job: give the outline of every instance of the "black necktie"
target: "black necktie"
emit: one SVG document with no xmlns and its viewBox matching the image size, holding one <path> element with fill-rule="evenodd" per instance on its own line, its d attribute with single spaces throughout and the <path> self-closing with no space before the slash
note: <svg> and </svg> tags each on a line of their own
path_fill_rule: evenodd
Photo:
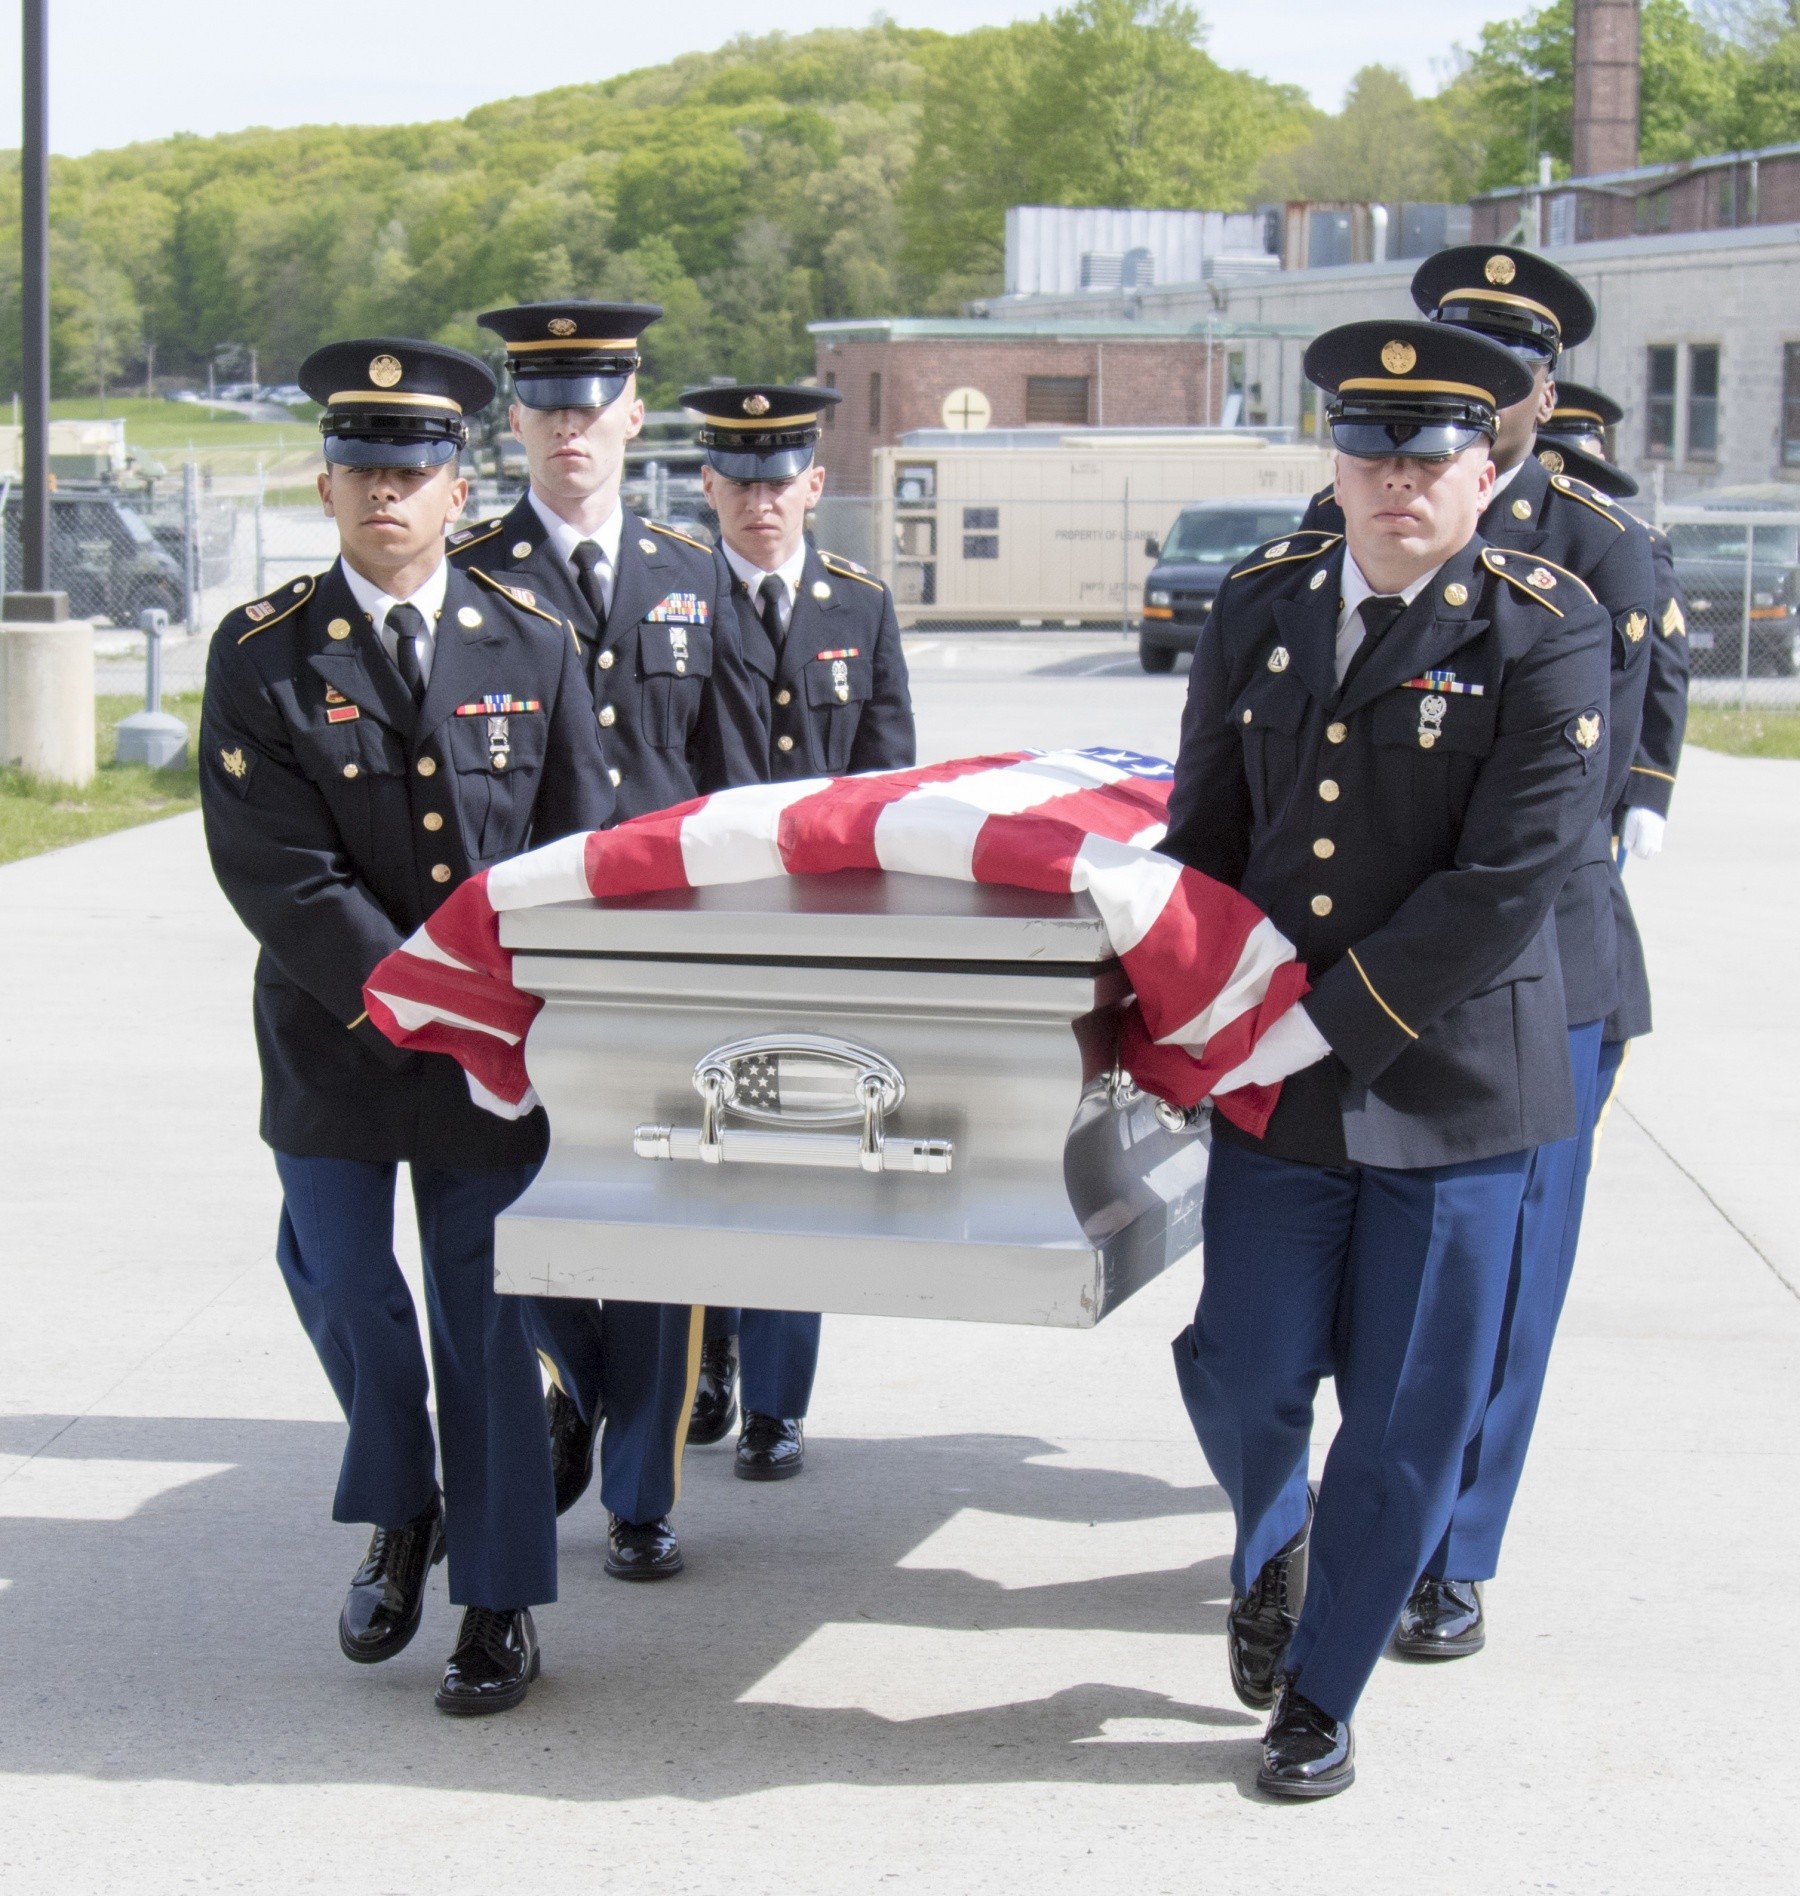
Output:
<svg viewBox="0 0 1800 1896">
<path fill-rule="evenodd" d="M 1351 657 L 1340 687 L 1340 695 L 1349 688 L 1366 659 L 1405 611 L 1408 603 L 1400 594 L 1370 594 L 1360 602 L 1357 610 L 1364 626 L 1364 638 Z"/>
<path fill-rule="evenodd" d="M 579 588 L 594 614 L 597 626 L 604 630 L 608 614 L 603 575 L 608 565 L 604 551 L 595 541 L 584 540 L 574 548 L 571 558 L 577 572 Z"/>
<path fill-rule="evenodd" d="M 780 652 L 785 641 L 780 609 L 784 583 L 777 574 L 766 574 L 760 582 L 758 612 L 762 624 L 775 650 Z"/>
<path fill-rule="evenodd" d="M 416 705 L 422 702 L 426 687 L 426 675 L 420 646 L 427 630 L 421 610 L 409 602 L 400 602 L 390 607 L 386 623 L 396 638 L 396 665 Z"/>
</svg>

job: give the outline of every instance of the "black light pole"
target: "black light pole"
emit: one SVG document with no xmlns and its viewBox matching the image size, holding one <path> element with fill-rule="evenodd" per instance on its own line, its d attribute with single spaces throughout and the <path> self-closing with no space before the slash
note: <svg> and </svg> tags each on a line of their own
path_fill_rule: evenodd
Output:
<svg viewBox="0 0 1800 1896">
<path fill-rule="evenodd" d="M 23 79 L 22 210 L 22 537 L 23 591 L 45 593 L 48 582 L 49 501 L 48 480 L 49 336 L 47 73 L 47 0 L 22 0 Z"/>
</svg>

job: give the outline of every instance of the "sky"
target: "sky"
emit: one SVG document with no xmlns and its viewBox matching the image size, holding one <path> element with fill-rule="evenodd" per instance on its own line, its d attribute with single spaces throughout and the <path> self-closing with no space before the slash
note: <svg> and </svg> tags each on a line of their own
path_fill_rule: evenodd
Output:
<svg viewBox="0 0 1800 1896">
<path fill-rule="evenodd" d="M 876 11 L 869 0 L 785 0 L 759 16 L 737 0 L 686 0 L 671 8 L 586 0 L 552 9 L 528 0 L 511 14 L 494 0 L 429 0 L 428 4 L 394 8 L 354 0 L 50 0 L 52 150 L 71 156 L 182 131 L 200 133 L 312 123 L 400 123 L 460 116 L 480 104 L 662 63 L 683 52 L 716 48 L 743 30 L 747 16 L 795 35 L 818 26 L 866 24 Z M 1511 0 L 1198 0 L 1211 25 L 1210 50 L 1222 63 L 1302 86 L 1321 107 L 1336 110 L 1351 73 L 1368 62 L 1398 66 L 1420 90 L 1436 89 L 1458 43 L 1473 44 L 1484 21 L 1529 10 Z M 882 10 L 903 25 L 955 30 L 1037 16 L 1054 0 L 890 0 Z M 0 148 L 17 146 L 20 135 L 17 11 L 0 6 Z M 546 28 L 554 20 L 570 26 L 567 49 L 556 48 Z"/>
</svg>

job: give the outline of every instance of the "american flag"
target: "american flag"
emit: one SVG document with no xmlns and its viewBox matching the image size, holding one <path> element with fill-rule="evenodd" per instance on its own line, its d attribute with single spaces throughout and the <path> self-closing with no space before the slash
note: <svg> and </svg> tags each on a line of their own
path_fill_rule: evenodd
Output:
<svg viewBox="0 0 1800 1896">
<path fill-rule="evenodd" d="M 371 1019 L 398 1046 L 450 1055 L 464 1067 L 474 1099 L 504 1117 L 519 1117 L 536 1103 L 525 1064 L 525 1038 L 542 1002 L 512 985 L 510 953 L 499 944 L 499 915 L 511 910 L 578 899 L 617 900 L 677 889 L 850 869 L 879 869 L 1055 892 L 1087 893 L 1135 992 L 1123 1018 L 1118 1061 L 1145 1090 L 1184 1107 L 1213 1095 L 1218 1111 L 1256 1135 L 1265 1129 L 1280 1087 L 1243 1082 L 1240 1070 L 1269 1029 L 1308 989 L 1290 942 L 1241 894 L 1158 853 L 1173 773 L 1167 762 L 1116 749 L 996 754 L 907 770 L 736 787 L 601 831 L 567 837 L 485 871 L 457 889 L 424 926 L 376 966 L 363 990 Z"/>
</svg>

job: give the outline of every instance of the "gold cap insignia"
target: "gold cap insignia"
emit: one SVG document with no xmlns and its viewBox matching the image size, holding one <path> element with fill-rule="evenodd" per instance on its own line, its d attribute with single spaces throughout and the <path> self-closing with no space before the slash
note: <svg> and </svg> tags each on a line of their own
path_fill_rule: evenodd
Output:
<svg viewBox="0 0 1800 1896">
<path fill-rule="evenodd" d="M 1412 345 L 1402 340 L 1394 339 L 1384 345 L 1380 354 L 1381 365 L 1392 375 L 1405 375 L 1415 367 L 1417 360 L 1417 351 Z"/>
<path fill-rule="evenodd" d="M 755 417 L 761 417 L 769 412 L 771 405 L 767 397 L 758 392 L 745 397 L 742 403 L 743 413 Z"/>
<path fill-rule="evenodd" d="M 1685 618 L 1679 602 L 1671 597 L 1664 611 L 1661 622 L 1661 630 L 1666 637 L 1686 632 Z"/>
<path fill-rule="evenodd" d="M 1267 668 L 1273 673 L 1281 673 L 1287 669 L 1290 661 L 1290 656 L 1285 646 L 1277 645 L 1271 650 L 1267 662 Z"/>
<path fill-rule="evenodd" d="M 1514 260 L 1503 254 L 1496 254 L 1489 257 L 1484 267 L 1484 276 L 1489 283 L 1498 286 L 1510 284 L 1516 278 L 1517 270 Z"/>
<path fill-rule="evenodd" d="M 1535 588 L 1546 591 L 1554 589 L 1556 581 L 1553 575 L 1543 567 L 1536 567 L 1527 576 L 1527 582 Z"/>
<path fill-rule="evenodd" d="M 555 337 L 564 338 L 574 335 L 577 329 L 577 322 L 565 316 L 559 316 L 549 320 L 547 327 L 548 333 Z"/>
<path fill-rule="evenodd" d="M 1529 519 L 1531 512 L 1531 503 L 1521 497 L 1512 503 L 1511 510 L 1514 517 L 1521 520 Z"/>
<path fill-rule="evenodd" d="M 814 581 L 810 590 L 815 599 L 823 600 L 831 598 L 831 589 L 828 583 L 822 580 Z"/>
<path fill-rule="evenodd" d="M 457 617 L 459 624 L 465 628 L 472 629 L 479 627 L 483 622 L 481 613 L 474 607 L 466 605 L 458 610 Z"/>
<path fill-rule="evenodd" d="M 249 767 L 245 754 L 240 747 L 220 751 L 221 762 L 226 771 L 235 779 L 242 779 L 247 773 Z"/>
<path fill-rule="evenodd" d="M 394 388 L 404 377 L 404 368 L 399 359 L 392 354 L 382 353 L 372 359 L 368 368 L 368 379 L 373 386 L 383 389 Z"/>
<path fill-rule="evenodd" d="M 338 617 L 329 621 L 327 628 L 328 635 L 331 639 L 339 641 L 349 638 L 352 630 L 350 622 L 344 618 Z"/>
<path fill-rule="evenodd" d="M 1564 457 L 1554 449 L 1540 450 L 1537 457 L 1540 463 L 1553 475 L 1561 474 L 1565 465 Z"/>
<path fill-rule="evenodd" d="M 1576 721 L 1575 735 L 1578 746 L 1584 750 L 1590 750 L 1598 744 L 1601 727 L 1600 715 L 1596 712 L 1581 716 Z"/>
<path fill-rule="evenodd" d="M 1452 582 L 1444 588 L 1443 598 L 1445 603 L 1453 607 L 1460 607 L 1468 602 L 1469 595 L 1468 588 L 1460 582 Z"/>
<path fill-rule="evenodd" d="M 1626 636 L 1631 643 L 1636 644 L 1644 638 L 1648 629 L 1648 620 L 1646 615 L 1639 611 L 1634 611 L 1628 617 L 1625 627 Z"/>
</svg>

